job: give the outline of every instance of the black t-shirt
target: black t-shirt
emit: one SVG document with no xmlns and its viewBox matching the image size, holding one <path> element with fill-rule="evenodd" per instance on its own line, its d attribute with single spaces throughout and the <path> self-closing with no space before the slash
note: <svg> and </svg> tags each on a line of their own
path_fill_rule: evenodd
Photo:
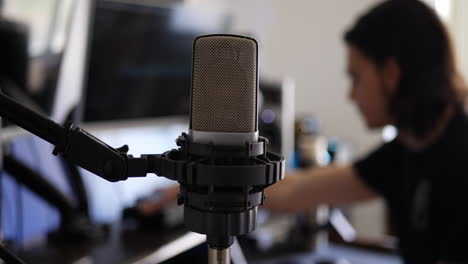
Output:
<svg viewBox="0 0 468 264">
<path fill-rule="evenodd" d="M 398 139 L 383 145 L 364 159 L 357 162 L 353 165 L 361 179 L 383 196 L 389 208 L 399 238 L 401 253 L 406 263 L 435 263 L 439 261 L 445 261 L 449 263 L 468 263 L 468 117 L 460 110 L 454 115 L 442 136 L 431 146 L 419 152 L 410 151 L 401 144 Z"/>
</svg>

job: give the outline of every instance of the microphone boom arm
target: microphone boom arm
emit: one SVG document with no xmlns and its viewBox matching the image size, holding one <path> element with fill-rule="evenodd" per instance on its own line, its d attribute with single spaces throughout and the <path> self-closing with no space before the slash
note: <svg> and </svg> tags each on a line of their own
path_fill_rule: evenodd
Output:
<svg viewBox="0 0 468 264">
<path fill-rule="evenodd" d="M 0 116 L 5 118 L 35 135 L 47 141 L 55 146 L 53 153 L 55 155 L 62 155 L 73 163 L 109 181 L 113 182 L 125 180 L 129 177 L 141 177 L 146 176 L 148 167 L 146 158 L 135 158 L 127 154 L 128 146 L 124 146 L 116 150 L 79 127 L 75 127 L 72 123 L 68 123 L 65 127 L 22 105 L 0 92 Z"/>
</svg>

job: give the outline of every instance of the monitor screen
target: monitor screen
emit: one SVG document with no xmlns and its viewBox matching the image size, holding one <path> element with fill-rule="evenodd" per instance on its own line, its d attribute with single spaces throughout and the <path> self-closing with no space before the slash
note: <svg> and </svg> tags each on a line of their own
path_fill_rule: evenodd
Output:
<svg viewBox="0 0 468 264">
<path fill-rule="evenodd" d="M 133 1 L 120 1 L 98 0 L 95 7 L 90 40 L 86 82 L 84 90 L 84 121 L 99 121 L 185 115 L 189 114 L 192 55 L 193 40 L 199 35 L 219 33 L 225 33 L 229 28 L 229 18 L 223 10 L 194 8 L 181 5 L 166 7 L 137 3 Z"/>
</svg>

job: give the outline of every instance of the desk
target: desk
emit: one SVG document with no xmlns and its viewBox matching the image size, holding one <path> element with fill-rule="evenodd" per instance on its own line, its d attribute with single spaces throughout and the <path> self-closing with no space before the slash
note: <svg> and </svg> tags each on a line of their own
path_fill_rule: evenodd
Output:
<svg viewBox="0 0 468 264">
<path fill-rule="evenodd" d="M 189 232 L 183 227 L 162 230 L 148 231 L 130 231 L 122 232 L 118 224 L 111 227 L 110 238 L 106 241 L 95 243 L 68 243 L 54 246 L 46 245 L 40 245 L 29 247 L 18 255 L 29 264 L 65 264 L 69 263 L 78 264 L 105 264 L 109 263 L 116 264 L 122 263 L 143 264 L 153 264 L 163 262 L 185 251 L 203 243 L 206 239 L 204 235 Z M 258 259 L 248 259 L 249 263 L 254 264 L 313 264 L 320 260 L 341 259 L 347 260 L 338 263 L 355 264 L 402 264 L 401 258 L 397 255 L 381 253 L 331 244 L 329 247 L 318 252 L 307 252 L 283 255 Z"/>
<path fill-rule="evenodd" d="M 331 244 L 326 248 L 317 253 L 318 252 L 310 252 L 284 255 L 280 257 L 269 258 L 265 258 L 249 261 L 250 264 L 308 264 L 321 263 L 318 261 L 331 260 L 341 260 L 340 264 L 402 264 L 403 262 L 398 255 L 382 253 L 378 253 L 368 250 L 359 249 Z"/>
<path fill-rule="evenodd" d="M 190 232 L 184 227 L 179 227 L 175 228 L 150 231 L 141 231 L 135 230 L 127 231 L 123 231 L 118 224 L 114 224 L 110 230 L 110 236 L 106 241 L 89 243 L 64 243 L 57 245 L 51 245 L 41 244 L 29 246 L 17 254 L 27 263 L 34 264 L 38 263 L 51 264 L 65 264 L 69 263 L 80 264 L 105 264 L 109 263 L 116 264 L 122 263 L 145 264 L 149 264 L 160 263 L 202 243 L 206 241 L 206 236 Z"/>
</svg>

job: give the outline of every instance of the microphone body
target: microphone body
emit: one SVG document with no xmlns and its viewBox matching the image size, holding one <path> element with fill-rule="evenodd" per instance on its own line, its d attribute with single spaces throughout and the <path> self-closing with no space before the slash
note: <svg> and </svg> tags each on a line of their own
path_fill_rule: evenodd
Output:
<svg viewBox="0 0 468 264">
<path fill-rule="evenodd" d="M 212 143 L 216 145 L 242 145 L 246 142 L 256 142 L 258 138 L 257 103 L 258 95 L 258 73 L 257 58 L 258 44 L 254 39 L 232 35 L 209 35 L 199 37 L 194 41 L 193 56 L 192 79 L 190 125 L 190 136 L 194 142 L 203 143 Z"/>
<path fill-rule="evenodd" d="M 268 141 L 264 138 L 259 137 L 257 112 L 258 96 L 258 44 L 254 39 L 235 35 L 209 35 L 198 37 L 194 42 L 193 69 L 191 96 L 190 128 L 189 135 L 181 136 L 178 143 L 188 153 L 186 157 L 191 165 L 198 168 L 196 175 L 191 175 L 192 181 L 182 181 L 179 196 L 179 204 L 184 204 L 184 223 L 192 231 L 207 235 L 207 241 L 210 248 L 225 249 L 231 246 L 234 236 L 246 234 L 254 230 L 257 223 L 257 208 L 265 199 L 263 189 L 281 179 L 284 174 L 284 160 L 281 156 L 266 151 Z"/>
</svg>

